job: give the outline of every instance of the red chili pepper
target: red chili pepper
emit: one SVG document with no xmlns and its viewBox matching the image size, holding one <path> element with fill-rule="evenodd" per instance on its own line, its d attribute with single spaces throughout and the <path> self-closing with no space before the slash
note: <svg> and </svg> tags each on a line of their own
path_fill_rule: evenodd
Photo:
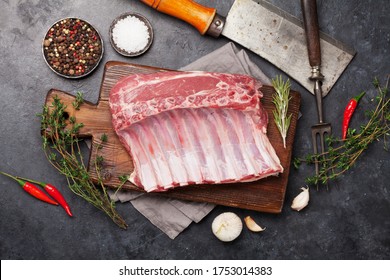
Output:
<svg viewBox="0 0 390 280">
<path fill-rule="evenodd" d="M 49 203 L 49 204 L 58 205 L 58 203 L 49 197 L 46 193 L 36 186 L 30 182 L 23 180 L 6 173 L 2 172 L 0 172 L 0 173 L 13 179 L 18 182 L 23 189 L 30 194 L 36 198 L 42 201 Z"/>
<path fill-rule="evenodd" d="M 47 192 L 48 193 L 61 205 L 69 216 L 72 217 L 73 215 L 68 204 L 63 196 L 56 187 L 50 184 L 45 184 L 43 185 L 45 186 L 41 185 Z"/>
<path fill-rule="evenodd" d="M 347 135 L 349 124 L 349 123 L 354 112 L 360 100 L 365 94 L 365 92 L 362 92 L 362 93 L 357 96 L 356 96 L 350 100 L 346 107 L 344 111 L 344 115 L 342 127 L 342 139 L 345 140 Z"/>
<path fill-rule="evenodd" d="M 17 178 L 25 180 L 35 184 L 39 185 L 45 189 L 47 193 L 57 201 L 64 209 L 69 216 L 72 217 L 73 215 L 68 204 L 63 196 L 58 189 L 54 186 L 50 184 L 42 182 L 36 181 L 29 179 L 18 177 Z"/>
</svg>

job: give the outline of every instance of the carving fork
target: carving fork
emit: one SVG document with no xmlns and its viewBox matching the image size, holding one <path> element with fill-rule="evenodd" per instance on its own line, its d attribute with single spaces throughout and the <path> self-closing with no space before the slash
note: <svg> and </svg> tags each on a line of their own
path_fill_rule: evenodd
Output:
<svg viewBox="0 0 390 280">
<path fill-rule="evenodd" d="M 316 0 L 301 0 L 301 4 L 308 52 L 311 69 L 311 75 L 309 79 L 314 82 L 314 90 L 319 123 L 313 126 L 312 127 L 312 137 L 314 154 L 318 156 L 318 147 L 317 136 L 319 136 L 320 142 L 321 154 L 325 152 L 325 139 L 324 134 L 331 134 L 331 126 L 329 123 L 325 123 L 323 118 L 322 91 L 322 82 L 324 78 L 321 72 L 321 53 L 318 21 Z M 317 177 L 319 174 L 319 166 L 318 159 L 315 159 L 315 169 Z"/>
</svg>

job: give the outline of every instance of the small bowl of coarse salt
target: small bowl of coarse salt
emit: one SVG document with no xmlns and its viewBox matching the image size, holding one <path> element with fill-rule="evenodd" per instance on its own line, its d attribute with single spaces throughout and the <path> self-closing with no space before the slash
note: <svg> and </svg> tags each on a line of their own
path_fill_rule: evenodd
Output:
<svg viewBox="0 0 390 280">
<path fill-rule="evenodd" d="M 151 45 L 153 41 L 153 30 L 151 25 L 149 21 L 143 15 L 136 13 L 125 13 L 116 18 L 112 23 L 109 30 L 110 36 L 110 41 L 113 48 L 119 53 L 124 56 L 131 57 L 139 56 L 147 51 Z"/>
</svg>

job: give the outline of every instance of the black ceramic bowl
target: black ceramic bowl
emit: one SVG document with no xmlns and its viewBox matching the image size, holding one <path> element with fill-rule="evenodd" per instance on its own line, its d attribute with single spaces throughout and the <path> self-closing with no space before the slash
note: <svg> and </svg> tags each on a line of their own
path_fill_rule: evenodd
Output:
<svg viewBox="0 0 390 280">
<path fill-rule="evenodd" d="M 91 73 L 99 64 L 103 56 L 104 50 L 103 41 L 98 31 L 89 23 L 81 19 L 73 17 L 60 19 L 51 26 L 46 33 L 42 43 L 42 49 L 44 58 L 47 64 L 52 71 L 61 76 L 66 78 L 75 79 L 84 77 Z"/>
<path fill-rule="evenodd" d="M 150 47 L 153 41 L 154 34 L 153 33 L 153 29 L 150 23 L 147 18 L 140 14 L 136 13 L 124 13 L 115 19 L 110 26 L 109 33 L 110 42 L 113 48 L 120 54 L 127 57 L 133 57 L 138 56 L 146 52 Z M 116 24 L 122 19 L 129 17 L 130 16 L 131 16 L 135 17 L 141 21 L 146 25 L 149 36 L 148 42 L 147 43 L 144 48 L 138 51 L 134 52 L 129 52 L 119 47 L 118 46 L 115 41 L 113 37 L 113 30 Z M 128 36 L 131 38 L 132 34 L 129 32 Z"/>
</svg>

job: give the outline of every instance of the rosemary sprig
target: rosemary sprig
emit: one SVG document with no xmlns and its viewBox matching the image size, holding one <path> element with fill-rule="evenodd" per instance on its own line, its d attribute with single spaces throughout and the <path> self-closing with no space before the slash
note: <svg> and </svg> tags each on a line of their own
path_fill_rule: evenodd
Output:
<svg viewBox="0 0 390 280">
<path fill-rule="evenodd" d="M 288 130 L 290 125 L 292 113 L 287 117 L 289 102 L 291 98 L 290 93 L 290 89 L 291 85 L 289 79 L 284 83 L 281 76 L 277 76 L 276 78 L 272 80 L 272 84 L 275 90 L 275 95 L 274 93 L 272 102 L 273 102 L 276 108 L 273 110 L 274 120 L 281 135 L 282 136 L 284 148 L 286 148 L 286 139 Z"/>
<path fill-rule="evenodd" d="M 85 165 L 80 146 L 80 141 L 76 136 L 83 125 L 82 123 L 77 123 L 75 117 L 68 117 L 65 112 L 66 106 L 58 97 L 54 97 L 52 105 L 43 107 L 43 112 L 40 114 L 43 144 L 43 149 L 48 160 L 60 173 L 66 176 L 69 187 L 74 193 L 104 212 L 120 227 L 125 229 L 127 227 L 126 223 L 116 210 L 115 205 L 110 199 L 107 193 L 106 189 L 101 179 L 97 187 L 92 181 Z M 78 92 L 76 100 L 72 104 L 75 109 L 79 109 L 83 101 L 82 94 Z M 95 162 L 95 166 L 99 172 L 99 165 L 103 159 L 99 158 L 99 162 Z M 103 136 L 102 143 L 106 138 Z"/>
<path fill-rule="evenodd" d="M 356 162 L 363 153 L 375 140 L 379 140 L 383 138 L 384 142 L 384 149 L 388 152 L 388 145 L 386 137 L 390 135 L 390 100 L 388 96 L 388 89 L 389 79 L 384 87 L 381 87 L 377 78 L 373 83 L 378 93 L 375 99 L 377 103 L 375 109 L 366 111 L 366 115 L 369 119 L 367 123 L 360 126 L 359 132 L 354 129 L 349 129 L 346 140 L 337 139 L 331 136 L 326 138 L 326 142 L 328 146 L 328 151 L 322 154 L 317 155 L 309 154 L 305 159 L 296 158 L 293 162 L 295 167 L 298 168 L 302 161 L 312 165 L 317 161 L 321 167 L 318 175 L 311 176 L 306 179 L 307 183 L 315 185 L 319 183 L 325 184 L 329 181 L 337 178 L 349 170 Z"/>
</svg>

